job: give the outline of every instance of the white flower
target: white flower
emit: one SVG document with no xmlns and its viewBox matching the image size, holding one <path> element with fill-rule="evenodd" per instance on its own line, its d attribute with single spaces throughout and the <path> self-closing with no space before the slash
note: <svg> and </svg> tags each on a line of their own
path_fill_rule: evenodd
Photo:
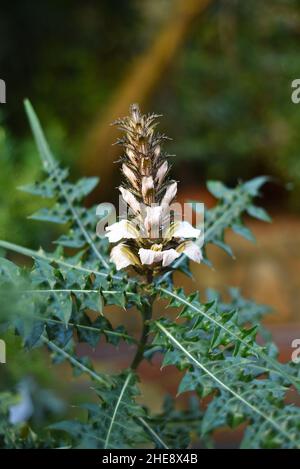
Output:
<svg viewBox="0 0 300 469">
<path fill-rule="evenodd" d="M 138 230 L 136 228 L 133 223 L 127 220 L 121 220 L 121 221 L 113 224 L 106 227 L 106 231 L 108 232 L 105 236 L 108 238 L 110 243 L 114 243 L 119 241 L 122 239 L 134 239 L 138 238 L 139 234 Z"/>
<path fill-rule="evenodd" d="M 117 270 L 120 270 L 131 265 L 140 265 L 140 261 L 139 260 L 126 244 L 122 243 L 120 243 L 111 250 L 110 259 L 115 263 Z"/>
<path fill-rule="evenodd" d="M 164 161 L 160 167 L 158 169 L 156 175 L 156 181 L 158 184 L 160 186 L 168 170 L 168 165 L 167 161 Z"/>
<path fill-rule="evenodd" d="M 135 189 L 139 190 L 139 187 L 135 173 L 124 163 L 123 162 L 122 169 L 122 170 L 124 174 L 128 180 L 135 188 Z"/>
<path fill-rule="evenodd" d="M 162 200 L 161 205 L 170 205 L 170 204 L 176 195 L 177 191 L 177 182 L 172 182 L 167 188 L 164 196 Z"/>
<path fill-rule="evenodd" d="M 158 157 L 159 157 L 161 152 L 161 148 L 160 145 L 156 145 L 156 147 L 154 149 L 154 162 L 157 161 Z"/>
<path fill-rule="evenodd" d="M 172 262 L 181 255 L 174 249 L 169 249 L 162 251 L 161 246 L 157 245 L 152 245 L 152 249 L 148 249 L 140 248 L 139 250 L 139 254 L 142 264 L 151 265 L 158 262 L 162 262 L 162 266 L 167 266 L 172 263 Z"/>
<path fill-rule="evenodd" d="M 9 408 L 9 422 L 14 425 L 27 421 L 32 416 L 34 409 L 31 397 L 29 391 L 21 388 L 20 393 L 20 402 L 14 405 Z"/>
<path fill-rule="evenodd" d="M 197 238 L 199 237 L 201 232 L 200 230 L 193 227 L 190 223 L 186 221 L 184 221 L 177 223 L 174 227 L 174 231 L 172 234 L 173 237 L 184 238 Z"/>
<path fill-rule="evenodd" d="M 122 187 L 119 187 L 119 189 L 125 202 L 126 202 L 135 214 L 139 213 L 140 211 L 140 205 L 136 198 L 134 196 L 130 191 Z"/>
<path fill-rule="evenodd" d="M 131 162 L 135 165 L 137 162 L 137 161 L 134 151 L 129 148 L 126 148 L 126 153 Z"/>
<path fill-rule="evenodd" d="M 196 262 L 200 263 L 202 259 L 202 254 L 201 250 L 197 244 L 195 242 L 191 241 L 186 241 L 184 242 L 178 246 L 177 250 L 180 254 L 184 253 L 188 258 Z"/>
<path fill-rule="evenodd" d="M 154 187 L 154 182 L 152 176 L 144 176 L 142 179 L 142 191 L 143 195 L 146 195 L 148 191 L 153 189 Z"/>
<path fill-rule="evenodd" d="M 140 259 L 143 265 L 144 264 L 150 265 L 156 262 L 160 262 L 162 259 L 162 253 L 161 251 L 157 251 L 150 249 L 139 248 L 139 253 Z"/>
<path fill-rule="evenodd" d="M 164 251 L 163 252 L 163 262 L 162 264 L 164 267 L 169 265 L 176 259 L 181 255 L 174 249 L 169 249 Z"/>
<path fill-rule="evenodd" d="M 142 179 L 142 194 L 143 198 L 146 202 L 147 203 L 151 203 L 151 200 L 154 192 L 154 182 L 152 176 L 144 176 Z"/>
<path fill-rule="evenodd" d="M 148 232 L 157 232 L 159 228 L 160 223 L 162 214 L 162 207 L 160 206 L 147 206 L 146 209 L 146 216 L 144 222 L 145 227 Z"/>
</svg>

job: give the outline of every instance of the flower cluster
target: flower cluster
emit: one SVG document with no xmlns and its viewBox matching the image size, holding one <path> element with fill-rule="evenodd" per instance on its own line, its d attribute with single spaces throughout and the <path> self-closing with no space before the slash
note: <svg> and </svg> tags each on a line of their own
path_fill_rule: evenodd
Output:
<svg viewBox="0 0 300 469">
<path fill-rule="evenodd" d="M 177 192 L 177 182 L 168 179 L 169 167 L 167 156 L 162 150 L 162 142 L 168 137 L 154 132 L 157 115 L 141 115 L 138 105 L 134 104 L 130 109 L 130 116 L 119 120 L 115 123 L 126 134 L 117 142 L 124 147 L 124 153 L 121 159 L 123 173 L 125 181 L 119 188 L 122 197 L 129 208 L 129 217 L 107 227 L 107 237 L 111 243 L 118 243 L 111 251 L 111 259 L 115 264 L 118 270 L 132 265 L 138 272 L 144 274 L 150 271 L 154 274 L 158 274 L 164 270 L 176 259 L 183 254 L 196 262 L 200 262 L 202 257 L 200 248 L 191 240 L 200 237 L 200 230 L 196 229 L 187 221 L 178 221 L 172 210 L 172 204 Z"/>
</svg>

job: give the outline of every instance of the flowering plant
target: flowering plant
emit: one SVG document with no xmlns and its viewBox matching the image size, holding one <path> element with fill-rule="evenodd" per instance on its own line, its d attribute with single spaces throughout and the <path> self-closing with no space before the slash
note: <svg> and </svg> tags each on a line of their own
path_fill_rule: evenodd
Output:
<svg viewBox="0 0 300 469">
<path fill-rule="evenodd" d="M 154 133 L 156 115 L 142 116 L 137 105 L 132 105 L 130 117 L 117 121 L 117 125 L 126 132 L 124 138 L 118 142 L 124 147 L 122 169 L 127 185 L 119 188 L 123 199 L 129 206 L 136 223 L 129 220 L 124 220 L 107 227 L 109 242 L 124 240 L 112 249 L 111 258 L 118 270 L 133 264 L 136 271 L 141 274 L 145 274 L 152 279 L 153 275 L 158 275 L 177 258 L 184 254 L 192 260 L 200 262 L 201 258 L 200 248 L 193 242 L 185 239 L 200 237 L 200 230 L 193 228 L 188 221 L 181 221 L 171 220 L 170 206 L 177 193 L 177 182 L 166 179 L 169 169 L 167 157 L 161 150 L 161 143 L 166 137 Z"/>
<path fill-rule="evenodd" d="M 186 448 L 193 444 L 213 447 L 216 429 L 226 427 L 243 429 L 240 446 L 244 448 L 300 448 L 300 410 L 295 404 L 286 404 L 287 391 L 300 389 L 299 368 L 294 364 L 277 362 L 277 349 L 260 323 L 267 309 L 241 297 L 236 289 L 230 289 L 230 300 L 226 302 L 215 292 L 209 292 L 205 300 L 201 300 L 197 290 L 189 295 L 174 285 L 174 274 L 177 270 L 190 275 L 189 260 L 210 264 L 206 251 L 208 244 L 219 246 L 232 256 L 232 252 L 225 240 L 225 231 L 231 229 L 250 240 L 253 236 L 242 220 L 243 213 L 268 222 L 268 214 L 253 202 L 267 178 L 259 177 L 231 189 L 218 182 L 210 181 L 207 187 L 218 200 L 215 207 L 206 211 L 203 238 L 199 229 L 186 220 L 180 220 L 171 207 L 177 191 L 177 182 L 169 180 L 169 164 L 161 146 L 166 136 L 154 133 L 156 115 L 143 116 L 136 105 L 131 107 L 130 116 L 116 122 L 126 134 L 119 142 L 123 147 L 122 166 L 124 181 L 120 188 L 122 197 L 129 207 L 129 216 L 107 226 L 104 237 L 98 237 L 96 207 L 84 208 L 82 201 L 98 183 L 97 178 L 84 178 L 75 183 L 68 182 L 68 171 L 60 167 L 49 148 L 36 115 L 28 101 L 26 109 L 47 178 L 21 189 L 55 202 L 38 211 L 30 218 L 66 225 L 69 229 L 56 240 L 57 248 L 51 253 L 42 249 L 34 250 L 3 241 L 0 245 L 6 252 L 13 251 L 33 259 L 32 267 L 22 268 L 3 256 L 0 261 L 0 280 L 3 302 L 1 313 L 1 329 L 12 329 L 21 336 L 24 349 L 46 346 L 50 349 L 54 363 L 68 361 L 76 375 L 84 373 L 92 380 L 97 402 L 83 404 L 85 418 L 58 422 L 35 435 L 30 428 L 30 415 L 24 415 L 19 423 L 15 407 L 13 422 L 9 417 L 13 397 L 0 393 L 0 440 L 3 447 L 31 447 L 132 448 L 140 446 L 163 448 Z M 178 409 L 175 399 L 168 397 L 160 413 L 155 413 L 140 403 L 139 366 L 143 360 L 150 360 L 157 354 L 162 357 L 162 366 L 176 366 L 182 375 L 177 394 L 192 392 L 187 408 Z M 77 356 L 76 345 L 80 341 L 96 347 L 101 337 L 115 347 L 122 341 L 136 348 L 131 365 L 117 375 L 96 371 L 90 358 Z M 129 311 L 135 308 L 140 312 L 143 324 L 141 336 L 138 340 L 122 326 L 114 328 L 106 317 L 106 305 L 115 305 Z M 168 301 L 168 306 L 178 310 L 177 320 L 172 320 L 167 313 L 159 319 L 153 319 L 153 306 L 162 299 Z M 256 342 L 258 333 L 263 337 L 263 344 Z"/>
</svg>

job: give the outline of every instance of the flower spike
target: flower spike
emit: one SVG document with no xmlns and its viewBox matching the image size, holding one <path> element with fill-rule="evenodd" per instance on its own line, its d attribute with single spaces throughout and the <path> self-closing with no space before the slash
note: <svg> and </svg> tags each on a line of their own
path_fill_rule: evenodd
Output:
<svg viewBox="0 0 300 469">
<path fill-rule="evenodd" d="M 131 266 L 138 272 L 145 275 L 158 275 L 166 270 L 176 258 L 184 254 L 196 262 L 201 262 L 202 256 L 200 247 L 191 240 L 200 237 L 200 230 L 193 228 L 189 222 L 176 220 L 171 206 L 177 194 L 177 182 L 168 178 L 169 166 L 167 156 L 162 149 L 163 142 L 168 137 L 155 133 L 157 114 L 142 115 L 137 104 L 133 104 L 130 108 L 130 115 L 122 119 L 118 119 L 115 123 L 124 133 L 124 137 L 117 142 L 123 146 L 124 152 L 121 159 L 122 163 L 121 170 L 125 180 L 119 189 L 123 199 L 129 207 L 129 215 L 128 220 L 122 220 L 106 228 L 107 236 L 110 242 L 119 244 L 115 245 L 111 252 L 111 259 L 115 264 L 118 270 Z"/>
</svg>

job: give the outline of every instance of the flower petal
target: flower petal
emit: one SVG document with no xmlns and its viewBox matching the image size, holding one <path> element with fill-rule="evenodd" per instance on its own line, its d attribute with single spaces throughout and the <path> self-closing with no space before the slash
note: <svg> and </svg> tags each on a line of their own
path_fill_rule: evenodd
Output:
<svg viewBox="0 0 300 469">
<path fill-rule="evenodd" d="M 164 267 L 169 265 L 176 259 L 180 256 L 180 252 L 179 254 L 175 249 L 166 249 L 168 250 L 162 251 L 163 257 L 163 262 L 162 264 Z"/>
<path fill-rule="evenodd" d="M 108 232 L 105 236 L 108 238 L 110 243 L 114 243 L 119 241 L 122 239 L 134 239 L 138 238 L 139 234 L 139 233 L 134 224 L 127 220 L 121 220 L 121 221 L 113 224 L 106 227 L 106 231 Z"/>
<path fill-rule="evenodd" d="M 182 222 L 177 223 L 174 228 L 173 237 L 184 238 L 197 238 L 199 237 L 201 232 L 200 230 L 193 227 L 190 223 L 186 221 L 182 221 Z"/>
<path fill-rule="evenodd" d="M 140 248 L 139 251 L 140 261 L 141 259 L 142 264 L 150 265 L 154 263 L 159 262 L 161 261 L 163 256 L 161 251 L 156 251 L 158 250 Z"/>
<path fill-rule="evenodd" d="M 186 241 L 184 242 L 178 246 L 177 250 L 180 254 L 183 253 L 190 259 L 196 262 L 200 263 L 202 259 L 202 254 L 201 250 L 197 244 L 192 241 Z"/>
<path fill-rule="evenodd" d="M 152 200 L 153 202 L 154 190 L 154 182 L 152 176 L 144 176 L 142 179 L 142 193 L 144 201 L 147 204 L 151 204 Z"/>
<path fill-rule="evenodd" d="M 139 190 L 139 187 L 136 175 L 135 174 L 124 162 L 122 165 L 122 170 L 124 174 L 128 180 L 133 186 L 135 189 Z"/>
<path fill-rule="evenodd" d="M 126 150 L 126 154 L 132 163 L 135 165 L 137 164 L 137 158 L 133 150 L 127 147 Z"/>
<path fill-rule="evenodd" d="M 119 270 L 129 266 L 130 265 L 139 265 L 140 263 L 139 259 L 137 257 L 130 249 L 126 244 L 122 243 L 120 243 L 111 250 L 111 254 L 110 255 L 111 261 L 115 263 L 117 270 Z"/>
<path fill-rule="evenodd" d="M 168 165 L 167 161 L 164 161 L 158 169 L 156 175 L 156 181 L 158 184 L 160 186 L 168 170 Z"/>
<path fill-rule="evenodd" d="M 152 237 L 151 234 L 152 232 L 155 238 L 159 236 L 154 234 L 159 231 L 159 226 L 161 221 L 162 211 L 162 207 L 160 206 L 152 206 L 148 207 L 147 205 L 146 210 L 146 216 L 144 222 L 145 227 L 148 232 L 150 233 L 150 237 Z"/>
<path fill-rule="evenodd" d="M 174 249 L 169 249 L 162 251 L 161 250 L 147 249 L 142 248 L 139 250 L 139 254 L 142 264 L 152 265 L 153 264 L 162 261 L 162 265 L 165 267 L 172 263 L 175 259 L 179 257 L 181 255 Z"/>
<path fill-rule="evenodd" d="M 140 211 L 140 205 L 136 198 L 134 196 L 130 191 L 126 189 L 121 186 L 119 189 L 125 202 L 126 202 L 135 214 L 139 213 Z"/>
<path fill-rule="evenodd" d="M 154 149 L 154 162 L 156 162 L 161 153 L 161 149 L 160 145 L 156 145 Z"/>
<path fill-rule="evenodd" d="M 162 200 L 161 205 L 170 205 L 170 204 L 176 195 L 177 191 L 177 182 L 172 182 L 167 188 L 164 196 Z"/>
</svg>

